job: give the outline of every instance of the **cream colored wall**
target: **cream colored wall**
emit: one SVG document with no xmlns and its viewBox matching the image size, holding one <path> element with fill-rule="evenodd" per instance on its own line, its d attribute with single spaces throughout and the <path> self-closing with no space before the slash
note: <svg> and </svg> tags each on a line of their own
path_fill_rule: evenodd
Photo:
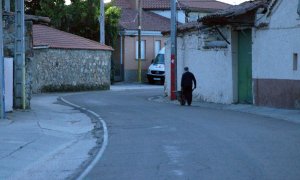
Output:
<svg viewBox="0 0 300 180">
<path fill-rule="evenodd" d="M 136 51 L 135 44 L 138 39 L 138 37 L 134 37 L 126 36 L 124 39 L 124 69 L 127 70 L 136 70 L 137 68 Z M 146 59 L 144 60 L 142 60 L 142 68 L 143 70 L 147 70 L 153 58 L 154 59 L 155 57 L 155 49 L 154 45 L 156 40 L 160 40 L 161 42 L 161 47 L 164 47 L 165 38 L 164 37 L 150 36 L 142 36 L 141 39 L 146 41 Z"/>
</svg>

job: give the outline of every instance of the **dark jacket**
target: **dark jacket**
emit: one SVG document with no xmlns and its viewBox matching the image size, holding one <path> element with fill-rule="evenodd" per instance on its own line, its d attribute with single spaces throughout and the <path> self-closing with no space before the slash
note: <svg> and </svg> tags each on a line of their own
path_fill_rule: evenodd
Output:
<svg viewBox="0 0 300 180">
<path fill-rule="evenodd" d="M 184 73 L 183 74 L 181 80 L 181 87 L 185 87 L 189 86 L 192 87 L 194 81 L 194 88 L 196 88 L 196 80 L 193 74 L 194 73 L 192 73 L 188 71 Z"/>
</svg>

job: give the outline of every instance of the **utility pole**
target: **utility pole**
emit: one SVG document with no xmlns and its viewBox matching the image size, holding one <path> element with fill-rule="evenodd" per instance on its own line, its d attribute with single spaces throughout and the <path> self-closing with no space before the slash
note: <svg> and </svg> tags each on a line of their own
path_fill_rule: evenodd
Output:
<svg viewBox="0 0 300 180">
<path fill-rule="evenodd" d="M 25 25 L 24 4 L 24 0 L 15 0 L 15 49 L 14 70 L 14 107 L 17 108 L 26 109 L 26 92 L 25 71 Z"/>
<path fill-rule="evenodd" d="M 141 73 L 142 75 L 141 64 L 141 0 L 138 0 L 138 82 L 140 83 L 142 82 Z"/>
<path fill-rule="evenodd" d="M 4 119 L 5 117 L 5 92 L 4 73 L 4 64 L 3 47 L 3 24 L 2 20 L 3 16 L 2 11 L 2 3 L 0 3 L 0 89 L 1 87 L 0 92 L 0 119 Z"/>
<path fill-rule="evenodd" d="M 100 14 L 99 18 L 100 30 L 100 44 L 105 44 L 105 17 L 104 4 L 104 0 L 100 0 Z"/>
<path fill-rule="evenodd" d="M 170 66 L 171 71 L 170 75 L 171 79 L 170 98 L 172 100 L 176 100 L 177 82 L 177 39 L 176 35 L 177 33 L 177 29 L 176 16 L 177 12 L 176 0 L 171 0 L 171 68 Z"/>
</svg>

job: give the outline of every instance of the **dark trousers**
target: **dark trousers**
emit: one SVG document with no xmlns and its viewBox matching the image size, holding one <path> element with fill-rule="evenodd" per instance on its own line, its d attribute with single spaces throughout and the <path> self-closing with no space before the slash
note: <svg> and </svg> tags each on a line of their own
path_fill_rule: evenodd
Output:
<svg viewBox="0 0 300 180">
<path fill-rule="evenodd" d="M 192 93 L 193 89 L 192 91 L 192 86 L 186 86 L 182 87 L 183 94 L 185 98 L 187 101 L 188 105 L 191 105 L 192 101 Z"/>
</svg>

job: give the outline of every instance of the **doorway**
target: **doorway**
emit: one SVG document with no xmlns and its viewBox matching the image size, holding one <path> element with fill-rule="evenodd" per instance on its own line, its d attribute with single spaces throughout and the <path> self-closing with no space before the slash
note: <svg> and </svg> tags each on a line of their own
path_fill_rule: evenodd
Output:
<svg viewBox="0 0 300 180">
<path fill-rule="evenodd" d="M 253 102 L 252 89 L 252 31 L 251 29 L 248 29 L 244 30 L 238 31 L 238 102 L 244 104 L 252 104 Z"/>
</svg>

